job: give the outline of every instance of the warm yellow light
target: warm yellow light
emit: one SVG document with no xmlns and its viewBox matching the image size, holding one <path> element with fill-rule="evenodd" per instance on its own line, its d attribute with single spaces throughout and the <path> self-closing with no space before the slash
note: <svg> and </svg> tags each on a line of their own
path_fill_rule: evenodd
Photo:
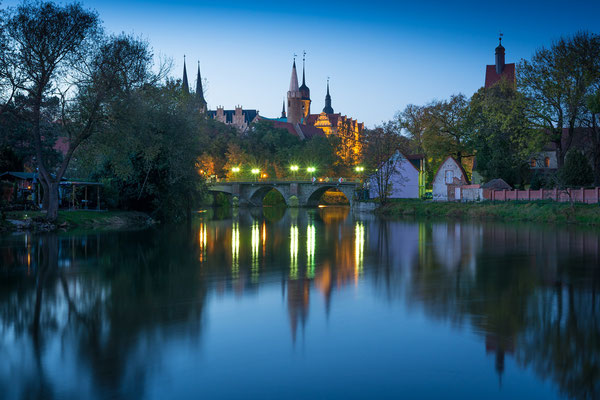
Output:
<svg viewBox="0 0 600 400">
<path fill-rule="evenodd" d="M 307 170 L 309 172 L 314 172 L 317 170 L 313 167 L 308 167 Z"/>
<path fill-rule="evenodd" d="M 251 170 L 251 173 L 254 174 L 258 174 L 260 171 L 261 170 L 255 168 Z"/>
<path fill-rule="evenodd" d="M 290 167 L 290 170 L 294 171 L 298 171 L 299 169 L 300 168 L 296 165 L 294 165 Z"/>
<path fill-rule="evenodd" d="M 362 172 L 364 171 L 364 167 L 360 166 L 356 166 L 358 167 L 355 167 L 356 172 Z"/>
<path fill-rule="evenodd" d="M 262 176 L 262 178 L 266 178 L 269 176 L 265 173 L 263 173 Z"/>
<path fill-rule="evenodd" d="M 232 167 L 232 172 L 235 172 L 236 173 L 240 171 L 240 168 L 238 167 L 234 167 L 233 169 Z"/>
</svg>

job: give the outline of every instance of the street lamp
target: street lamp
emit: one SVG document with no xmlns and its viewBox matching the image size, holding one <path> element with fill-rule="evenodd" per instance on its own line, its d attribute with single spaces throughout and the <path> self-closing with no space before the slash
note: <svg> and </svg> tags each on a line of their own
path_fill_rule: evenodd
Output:
<svg viewBox="0 0 600 400">
<path fill-rule="evenodd" d="M 296 178 L 296 174 L 299 169 L 299 166 L 295 165 L 292 165 L 290 168 L 290 169 L 293 173 L 294 180 Z"/>
<path fill-rule="evenodd" d="M 240 173 L 240 168 L 238 167 L 233 167 L 231 170 L 234 175 L 238 173 L 239 171 Z"/>
<path fill-rule="evenodd" d="M 360 173 L 361 172 L 365 171 L 364 170 L 364 167 L 360 166 L 356 166 L 358 167 L 355 167 L 355 171 Z"/>
<path fill-rule="evenodd" d="M 252 174 L 255 175 L 256 179 L 257 182 L 258 180 L 258 175 L 260 172 L 260 170 L 256 168 L 253 168 L 251 171 Z"/>
</svg>

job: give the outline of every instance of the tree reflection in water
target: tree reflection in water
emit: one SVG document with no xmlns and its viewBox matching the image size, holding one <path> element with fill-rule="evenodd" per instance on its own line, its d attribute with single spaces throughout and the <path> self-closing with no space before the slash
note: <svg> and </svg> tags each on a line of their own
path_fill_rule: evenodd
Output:
<svg viewBox="0 0 600 400">
<path fill-rule="evenodd" d="M 448 321 L 459 328 L 467 327 L 481 338 L 481 347 L 495 359 L 490 365 L 502 380 L 507 356 L 524 368 L 530 368 L 542 379 L 551 379 L 564 396 L 583 399 L 600 397 L 598 302 L 600 239 L 598 232 L 571 228 L 550 229 L 540 226 L 419 221 L 389 221 L 354 214 L 346 208 L 310 210 L 258 210 L 230 213 L 220 211 L 203 214 L 191 227 L 165 227 L 143 231 L 85 235 L 29 235 L 0 238 L 0 351 L 8 360 L 0 368 L 0 391 L 9 398 L 96 397 L 146 398 L 147 376 L 161 364 L 164 346 L 181 340 L 192 354 L 202 353 L 201 340 L 211 296 L 246 299 L 281 283 L 292 344 L 300 331 L 310 336 L 307 321 L 316 315 L 311 309 L 323 299 L 326 317 L 335 312 L 336 295 L 342 298 L 344 291 L 369 287 L 376 297 L 422 311 L 430 321 Z"/>
</svg>

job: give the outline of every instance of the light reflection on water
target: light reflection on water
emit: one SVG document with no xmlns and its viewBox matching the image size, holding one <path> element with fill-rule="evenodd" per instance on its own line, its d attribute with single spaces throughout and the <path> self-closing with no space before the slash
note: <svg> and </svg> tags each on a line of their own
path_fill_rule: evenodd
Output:
<svg viewBox="0 0 600 400">
<path fill-rule="evenodd" d="M 17 235 L 0 238 L 0 353 L 5 361 L 0 364 L 0 393 L 9 400 L 27 397 L 104 398 L 256 398 L 396 398 L 400 396 L 426 398 L 597 398 L 600 394 L 599 295 L 600 235 L 596 230 L 508 224 L 380 220 L 371 215 L 355 215 L 347 207 L 281 211 L 267 208 L 226 214 L 211 211 L 202 214 L 191 227 L 164 227 L 137 232 L 81 235 Z"/>
</svg>

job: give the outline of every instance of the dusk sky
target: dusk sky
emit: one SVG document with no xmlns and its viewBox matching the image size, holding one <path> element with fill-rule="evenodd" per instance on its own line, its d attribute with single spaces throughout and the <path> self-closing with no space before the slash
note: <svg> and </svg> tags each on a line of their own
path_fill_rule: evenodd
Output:
<svg viewBox="0 0 600 400">
<path fill-rule="evenodd" d="M 530 57 L 537 47 L 549 45 L 556 38 L 583 30 L 600 32 L 600 1 L 570 1 L 567 9 L 564 1 L 466 2 L 431 1 L 427 2 L 335 1 L 192 1 L 188 0 L 150 1 L 85 0 L 83 6 L 97 10 L 107 31 L 132 33 L 148 39 L 156 54 L 172 58 L 174 62 L 172 75 L 180 78 L 183 65 L 183 54 L 187 56 L 191 84 L 195 85 L 196 61 L 200 60 L 203 78 L 207 80 L 206 97 L 210 110 L 222 105 L 227 109 L 236 105 L 259 110 L 262 116 L 278 117 L 289 85 L 293 54 L 297 54 L 300 69 L 303 49 L 307 52 L 306 61 L 307 84 L 311 90 L 311 112 L 316 113 L 323 109 L 327 76 L 331 77 L 331 92 L 334 110 L 364 122 L 370 127 L 390 119 L 409 103 L 422 104 L 460 92 L 470 95 L 483 85 L 486 64 L 492 64 L 499 31 L 503 32 L 507 63 Z M 18 1 L 2 1 L 3 5 L 16 5 Z"/>
</svg>

